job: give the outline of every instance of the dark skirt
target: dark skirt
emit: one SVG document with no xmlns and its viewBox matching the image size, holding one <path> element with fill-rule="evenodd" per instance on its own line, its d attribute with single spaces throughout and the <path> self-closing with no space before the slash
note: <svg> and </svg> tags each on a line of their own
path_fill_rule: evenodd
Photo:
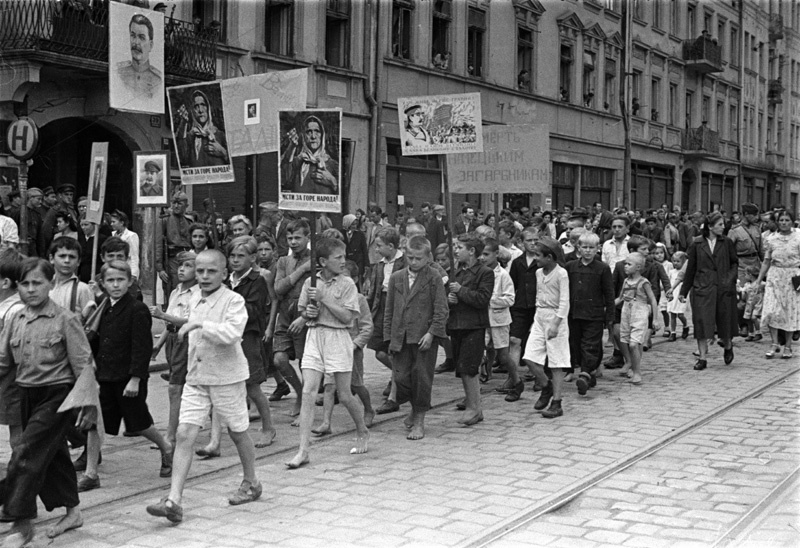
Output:
<svg viewBox="0 0 800 548">
<path fill-rule="evenodd" d="M 735 293 L 721 291 L 715 288 L 706 294 L 698 295 L 693 289 L 690 296 L 694 328 L 694 338 L 700 340 L 713 338 L 715 334 L 722 340 L 730 339 L 738 333 L 737 310 L 737 299 Z"/>
</svg>

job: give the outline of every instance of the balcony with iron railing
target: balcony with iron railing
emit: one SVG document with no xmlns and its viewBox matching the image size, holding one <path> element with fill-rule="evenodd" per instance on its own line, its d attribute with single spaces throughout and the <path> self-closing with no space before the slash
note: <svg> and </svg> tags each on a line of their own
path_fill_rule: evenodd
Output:
<svg viewBox="0 0 800 548">
<path fill-rule="evenodd" d="M 0 0 L 0 50 L 7 57 L 17 54 L 28 56 L 42 62 L 52 62 L 62 65 L 71 61 L 77 66 L 87 66 L 84 60 L 108 62 L 108 41 L 109 35 L 107 3 L 99 2 L 94 9 L 83 3 L 51 0 Z M 197 28 L 193 23 L 165 17 L 164 45 L 165 69 L 168 81 L 172 79 L 174 84 L 193 80 L 213 80 L 216 73 L 216 30 Z"/>
<path fill-rule="evenodd" d="M 769 80 L 768 87 L 768 95 L 767 93 L 768 100 L 770 105 L 779 104 L 783 103 L 782 96 L 784 89 L 782 85 L 782 79 L 780 78 Z"/>
<path fill-rule="evenodd" d="M 686 67 L 701 73 L 721 72 L 723 70 L 721 48 L 715 39 L 712 39 L 705 30 L 701 36 L 692 40 L 687 40 L 683 42 L 683 57 L 686 62 Z"/>
<path fill-rule="evenodd" d="M 769 41 L 773 42 L 784 37 L 784 24 L 783 15 L 776 13 L 772 13 L 774 14 L 770 14 L 769 21 Z"/>
<path fill-rule="evenodd" d="M 685 155 L 690 156 L 719 156 L 720 145 L 718 132 L 709 129 L 705 123 L 698 127 L 683 130 L 682 143 L 682 148 Z"/>
</svg>

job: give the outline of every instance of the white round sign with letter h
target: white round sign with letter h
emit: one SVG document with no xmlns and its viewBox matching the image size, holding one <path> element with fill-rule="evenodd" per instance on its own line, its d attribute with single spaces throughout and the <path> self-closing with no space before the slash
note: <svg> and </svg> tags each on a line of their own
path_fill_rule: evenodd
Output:
<svg viewBox="0 0 800 548">
<path fill-rule="evenodd" d="M 10 152 L 14 157 L 21 161 L 29 160 L 36 151 L 39 142 L 38 129 L 35 123 L 30 118 L 22 117 L 12 123 L 9 127 L 6 135 L 7 145 Z"/>
</svg>

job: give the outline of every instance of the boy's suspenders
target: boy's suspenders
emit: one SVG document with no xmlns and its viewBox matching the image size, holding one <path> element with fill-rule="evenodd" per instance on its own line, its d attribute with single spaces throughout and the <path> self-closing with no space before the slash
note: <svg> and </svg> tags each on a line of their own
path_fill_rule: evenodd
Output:
<svg viewBox="0 0 800 548">
<path fill-rule="evenodd" d="M 74 278 L 71 292 L 70 305 L 69 309 L 71 312 L 78 313 L 75 309 L 77 298 L 77 292 L 79 280 Z"/>
</svg>

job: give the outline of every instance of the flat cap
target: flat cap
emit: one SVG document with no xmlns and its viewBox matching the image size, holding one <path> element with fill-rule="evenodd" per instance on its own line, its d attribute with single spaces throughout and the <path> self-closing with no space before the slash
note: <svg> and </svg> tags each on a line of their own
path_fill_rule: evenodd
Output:
<svg viewBox="0 0 800 548">
<path fill-rule="evenodd" d="M 40 189 L 35 187 L 32 187 L 28 189 L 28 195 L 29 199 L 30 197 L 43 196 L 44 192 Z"/>
<path fill-rule="evenodd" d="M 172 197 L 172 201 L 181 201 L 188 202 L 188 195 L 183 192 L 176 192 Z"/>
<path fill-rule="evenodd" d="M 144 170 L 146 171 L 150 171 L 161 172 L 162 170 L 160 166 L 157 162 L 150 160 L 152 161 L 147 161 L 144 166 Z"/>
<path fill-rule="evenodd" d="M 267 212 L 275 212 L 279 211 L 278 204 L 275 202 L 267 201 L 269 202 L 263 202 L 259 204 L 259 208 L 264 211 Z"/>
<path fill-rule="evenodd" d="M 61 193 L 70 192 L 75 193 L 76 191 L 76 187 L 72 184 L 66 183 L 68 184 L 63 184 L 58 186 L 56 190 L 57 193 Z"/>
<path fill-rule="evenodd" d="M 47 186 L 42 189 L 43 194 L 46 196 L 50 194 L 55 194 L 55 192 L 52 186 Z"/>
</svg>

